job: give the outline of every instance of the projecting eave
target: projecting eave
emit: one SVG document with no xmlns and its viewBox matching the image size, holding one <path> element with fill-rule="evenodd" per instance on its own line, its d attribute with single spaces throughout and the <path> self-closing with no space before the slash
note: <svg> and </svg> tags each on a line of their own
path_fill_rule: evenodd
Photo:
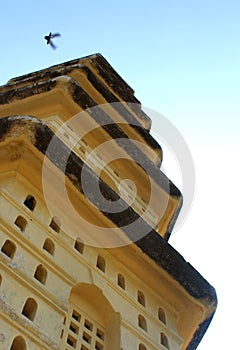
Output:
<svg viewBox="0 0 240 350">
<path fill-rule="evenodd" d="M 29 116 L 13 116 L 0 119 L 0 140 L 5 140 L 14 141 L 15 138 L 24 138 L 33 144 L 33 146 L 45 156 L 52 139 L 55 134 L 47 125 L 37 118 Z M 145 167 L 148 171 L 148 176 L 151 176 L 162 194 L 168 198 L 168 206 L 165 210 L 165 213 L 161 219 L 160 225 L 162 230 L 159 234 L 168 239 L 172 228 L 174 224 L 182 203 L 182 197 L 180 192 L 157 167 L 144 156 L 142 163 L 146 162 Z M 64 169 L 66 175 L 71 182 L 73 177 L 77 179 L 78 189 L 82 187 L 81 173 L 84 162 L 76 153 L 72 152 L 66 144 L 62 140 L 55 136 L 54 149 L 47 153 L 47 156 L 54 165 L 61 170 Z M 112 213 L 102 212 L 106 217 L 119 227 L 127 225 L 133 221 L 137 220 L 138 228 L 135 225 L 135 231 L 126 235 L 135 235 L 136 229 L 143 230 L 149 232 L 152 228 L 132 207 L 127 205 L 123 199 L 119 200 L 123 208 L 122 213 Z M 108 199 L 114 201 L 118 199 L 119 195 L 104 181 L 99 178 L 101 190 Z M 142 156 L 133 144 L 127 148 L 129 154 L 140 159 Z M 109 133 L 114 138 L 119 131 L 118 126 L 112 125 Z M 97 177 L 92 169 L 87 167 L 89 173 L 89 177 Z M 97 195 L 93 192 L 91 195 L 93 199 Z M 62 163 L 67 156 L 67 164 Z M 143 171 L 140 167 L 138 171 Z"/>
<path fill-rule="evenodd" d="M 71 72 L 74 72 L 72 76 L 75 76 L 76 70 L 80 67 L 88 67 L 96 70 L 97 73 L 102 79 L 115 93 L 119 98 L 127 102 L 140 103 L 134 95 L 134 91 L 118 73 L 114 69 L 103 56 L 99 53 L 84 57 L 71 60 L 64 63 L 58 64 L 51 67 L 34 72 L 18 77 L 9 80 L 5 87 L 14 87 L 32 84 L 42 80 L 46 80 L 46 77 L 56 77 L 60 75 L 70 75 L 71 77 Z M 142 116 L 150 124 L 151 120 L 143 112 Z"/>
<path fill-rule="evenodd" d="M 137 163 L 141 161 L 156 184 L 166 192 L 170 191 L 170 196 L 174 201 L 168 205 L 171 211 L 171 220 L 165 223 L 168 227 L 163 229 L 160 233 L 165 235 L 166 239 L 169 237 L 182 203 L 182 197 L 180 192 L 174 185 L 158 168 L 160 160 L 159 153 L 160 147 L 145 128 L 133 125 L 140 137 L 139 141 L 147 146 L 144 151 L 134 145 L 128 132 L 129 127 L 131 127 L 131 117 L 132 115 L 124 105 L 120 105 L 120 110 L 119 115 L 124 116 L 125 120 L 124 129 L 115 119 L 111 119 L 111 114 L 104 110 L 103 105 L 99 105 L 96 110 L 93 111 L 89 108 L 98 106 L 96 102 L 77 81 L 70 76 L 61 75 L 49 80 L 39 79 L 39 82 L 31 84 L 24 84 L 17 87 L 9 89 L 6 85 L 0 93 L 0 116 L 2 111 L 2 115 L 9 113 L 11 115 L 16 112 L 25 114 L 28 109 L 31 109 L 31 115 L 35 115 L 35 111 L 41 111 L 41 115 L 45 115 L 47 107 L 49 109 L 48 113 L 58 113 L 54 108 L 58 107 L 62 109 L 66 105 L 65 110 L 71 110 L 73 115 L 80 111 L 86 111 L 87 117 L 100 126 L 108 139 L 114 139 L 119 148 L 128 153 L 133 161 Z M 121 145 L 122 139 L 129 139 L 132 146 L 127 148 Z M 28 81 L 28 77 L 22 81 Z M 23 104 L 17 104 L 23 100 Z M 52 104 L 53 109 L 49 108 Z M 36 76 L 31 74 L 30 77 Z M 54 74 L 57 72 L 53 70 Z M 28 102 L 30 107 L 28 108 Z"/>
<path fill-rule="evenodd" d="M 10 109 L 15 110 L 15 114 L 33 115 L 42 118 L 40 105 L 45 107 L 44 114 L 52 115 L 58 108 L 61 114 L 65 114 L 65 120 L 86 109 L 109 104 L 111 112 L 111 119 L 115 115 L 119 116 L 118 122 L 124 124 L 119 124 L 130 138 L 136 138 L 145 143 L 152 153 L 149 157 L 157 166 L 161 166 L 162 156 L 162 151 L 160 146 L 150 134 L 151 120 L 142 110 L 139 102 L 134 96 L 134 92 L 102 56 L 97 54 L 58 65 L 10 80 L 6 85 L 0 87 L 0 117 L 5 116 L 12 115 Z M 67 98 L 72 100 L 72 106 L 68 109 L 69 100 L 65 109 L 66 99 L 59 97 L 58 100 L 49 95 L 54 93 L 61 88 L 63 96 L 69 95 Z"/>
<path fill-rule="evenodd" d="M 0 90 L 16 89 L 28 85 L 32 85 L 41 82 L 41 81 L 55 78 L 59 76 L 66 75 L 71 77 L 80 83 L 80 73 L 84 74 L 93 87 L 103 96 L 106 102 L 111 103 L 123 101 L 130 103 L 130 106 L 133 110 L 135 116 L 142 126 L 148 130 L 150 130 L 151 124 L 151 119 L 142 111 L 140 102 L 134 95 L 134 91 L 118 73 L 114 69 L 101 54 L 98 53 L 84 57 L 76 59 L 44 69 L 18 77 L 9 80 L 7 84 L 1 87 Z"/>
</svg>

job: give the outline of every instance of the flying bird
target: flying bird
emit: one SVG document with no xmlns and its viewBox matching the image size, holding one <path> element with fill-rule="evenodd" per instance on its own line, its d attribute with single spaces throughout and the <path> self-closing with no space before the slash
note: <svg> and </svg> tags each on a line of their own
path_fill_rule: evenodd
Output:
<svg viewBox="0 0 240 350">
<path fill-rule="evenodd" d="M 51 33 L 50 31 L 49 35 L 44 36 L 44 38 L 47 42 L 47 46 L 49 43 L 50 45 L 54 50 L 55 48 L 56 50 L 57 46 L 53 44 L 52 39 L 56 37 L 60 37 L 62 35 L 59 33 Z"/>
</svg>

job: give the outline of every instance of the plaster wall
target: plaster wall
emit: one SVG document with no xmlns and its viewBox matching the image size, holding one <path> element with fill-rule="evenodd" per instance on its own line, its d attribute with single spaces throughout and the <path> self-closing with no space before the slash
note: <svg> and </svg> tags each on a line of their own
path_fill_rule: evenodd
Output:
<svg viewBox="0 0 240 350">
<path fill-rule="evenodd" d="M 70 297 L 73 290 L 76 297 L 83 308 L 83 301 L 87 293 L 81 295 L 81 289 L 76 289 L 77 284 L 90 286 L 88 300 L 85 304 L 84 311 L 92 319 L 99 318 L 104 312 L 99 313 L 97 306 L 93 301 L 98 297 L 100 306 L 103 302 L 109 305 L 109 312 L 105 311 L 105 320 L 114 319 L 115 336 L 114 343 L 119 345 L 114 348 L 129 349 L 138 349 L 138 345 L 142 343 L 150 349 L 164 348 L 160 341 L 160 330 L 166 335 L 169 341 L 169 349 L 179 350 L 182 341 L 177 329 L 178 312 L 164 300 L 164 295 L 157 295 L 152 289 L 112 256 L 107 250 L 84 246 L 81 253 L 74 247 L 76 242 L 63 231 L 57 232 L 50 227 L 51 217 L 44 205 L 40 192 L 29 183 L 20 174 L 13 177 L 11 172 L 1 182 L 0 248 L 8 239 L 15 244 L 16 250 L 13 257 L 6 256 L 6 252 L 1 251 L 1 283 L 0 290 L 2 306 L 2 337 L 0 338 L 3 348 L 10 348 L 11 343 L 18 334 L 23 335 L 30 349 L 41 348 L 45 338 L 45 349 L 52 349 L 61 345 L 61 333 L 65 318 L 72 301 Z M 22 314 L 24 304 L 28 298 L 33 298 L 38 306 L 35 318 L 32 321 Z M 34 277 L 37 267 L 41 264 L 47 270 L 47 277 L 44 284 Z M 24 205 L 25 200 L 30 193 L 36 199 L 36 205 L 33 211 Z M 43 248 L 45 240 L 50 238 L 55 247 L 53 256 Z M 158 311 L 159 307 L 163 308 L 166 316 L 166 325 L 158 319 Z M 13 311 L 22 322 L 17 326 L 12 313 L 3 314 L 3 307 Z M 25 219 L 27 223 L 23 230 L 16 225 L 16 219 L 20 216 Z M 142 329 L 139 325 L 139 314 L 145 319 L 147 324 L 147 330 Z M 97 260 L 100 255 L 105 261 L 105 271 L 97 266 Z M 138 294 L 139 290 L 144 296 L 145 307 L 138 300 Z M 119 274 L 124 277 L 125 285 L 120 287 L 118 278 Z M 33 326 L 35 330 L 35 337 L 31 334 L 30 330 Z M 68 345 L 67 349 L 75 348 Z M 100 320 L 99 323 L 107 323 Z"/>
</svg>

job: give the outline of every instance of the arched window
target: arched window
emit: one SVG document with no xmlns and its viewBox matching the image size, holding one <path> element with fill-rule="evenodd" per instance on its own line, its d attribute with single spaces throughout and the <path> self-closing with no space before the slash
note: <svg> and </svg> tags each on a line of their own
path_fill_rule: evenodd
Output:
<svg viewBox="0 0 240 350">
<path fill-rule="evenodd" d="M 118 284 L 121 288 L 125 290 L 125 279 L 123 275 L 119 273 L 118 276 Z"/>
<path fill-rule="evenodd" d="M 96 267 L 97 265 L 97 268 L 104 272 L 105 272 L 106 266 L 105 260 L 102 256 L 98 255 L 97 262 Z"/>
<path fill-rule="evenodd" d="M 119 341 L 120 337 L 118 324 L 119 316 L 114 310 L 104 295 L 104 293 L 97 287 L 90 284 L 80 283 L 72 288 L 69 299 L 69 308 L 66 317 L 63 322 L 61 337 L 61 349 L 69 348 L 85 350 L 92 349 L 96 350 L 113 349 L 119 349 L 120 347 Z"/>
<path fill-rule="evenodd" d="M 144 330 L 147 331 L 147 323 L 145 318 L 141 315 L 139 315 L 138 318 L 138 326 Z"/>
<path fill-rule="evenodd" d="M 145 298 L 144 294 L 140 291 L 138 291 L 138 301 L 141 305 L 145 307 Z"/>
<path fill-rule="evenodd" d="M 84 249 L 84 245 L 78 238 L 75 242 L 74 248 L 80 253 L 83 254 Z"/>
<path fill-rule="evenodd" d="M 146 346 L 142 344 L 139 345 L 139 350 L 147 350 Z"/>
<path fill-rule="evenodd" d="M 166 324 L 166 316 L 165 311 L 161 308 L 159 307 L 158 312 L 158 316 L 159 320 L 163 323 Z"/>
<path fill-rule="evenodd" d="M 15 337 L 12 343 L 10 350 L 27 350 L 25 340 L 20 336 L 16 336 L 18 337 Z"/>
<path fill-rule="evenodd" d="M 29 195 L 28 195 L 25 200 L 24 203 L 24 205 L 32 211 L 33 211 L 36 205 L 36 201 L 34 197 L 35 196 Z"/>
<path fill-rule="evenodd" d="M 43 245 L 43 249 L 47 251 L 49 254 L 54 255 L 55 250 L 55 246 L 52 240 L 47 238 L 44 243 Z"/>
<path fill-rule="evenodd" d="M 32 298 L 28 298 L 25 303 L 22 312 L 22 314 L 28 318 L 29 320 L 33 321 L 36 315 L 37 310 L 38 306 L 36 301 Z"/>
<path fill-rule="evenodd" d="M 38 265 L 35 272 L 34 277 L 36 279 L 40 282 L 45 285 L 47 277 L 47 271 L 43 266 L 43 265 L 39 264 L 41 265 Z"/>
<path fill-rule="evenodd" d="M 61 224 L 59 219 L 55 216 L 54 216 L 51 221 L 50 223 L 50 227 L 55 231 L 58 233 L 60 232 L 60 230 Z"/>
<path fill-rule="evenodd" d="M 169 348 L 169 344 L 167 336 L 165 334 L 161 332 L 160 336 L 161 344 L 167 348 L 168 350 Z"/>
<path fill-rule="evenodd" d="M 10 258 L 12 259 L 13 258 L 16 251 L 16 245 L 11 241 L 10 240 L 6 240 L 4 244 L 1 249 L 2 252 Z"/>
<path fill-rule="evenodd" d="M 15 221 L 14 224 L 18 227 L 19 227 L 22 232 L 24 232 L 25 229 L 27 225 L 27 221 L 24 217 L 20 216 L 18 216 Z"/>
</svg>

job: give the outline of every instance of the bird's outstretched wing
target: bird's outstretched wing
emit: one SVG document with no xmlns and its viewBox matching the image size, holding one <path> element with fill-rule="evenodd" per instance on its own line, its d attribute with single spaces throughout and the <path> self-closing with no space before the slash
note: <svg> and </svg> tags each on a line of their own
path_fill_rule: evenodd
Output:
<svg viewBox="0 0 240 350">
<path fill-rule="evenodd" d="M 49 43 L 51 47 L 55 50 L 57 47 L 58 46 L 54 45 L 52 41 L 50 39 Z"/>
<path fill-rule="evenodd" d="M 59 33 L 53 33 L 52 35 L 51 33 L 51 38 L 60 37 L 62 35 Z"/>
</svg>

